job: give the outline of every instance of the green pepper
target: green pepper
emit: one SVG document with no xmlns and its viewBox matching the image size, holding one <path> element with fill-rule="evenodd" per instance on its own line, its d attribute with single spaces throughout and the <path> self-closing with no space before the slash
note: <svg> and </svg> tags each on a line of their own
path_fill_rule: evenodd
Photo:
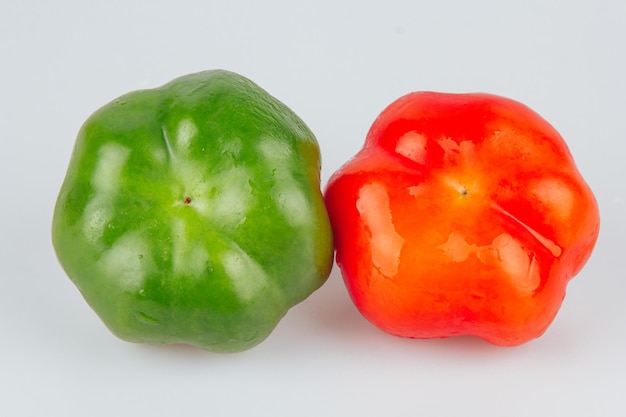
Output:
<svg viewBox="0 0 626 417">
<path fill-rule="evenodd" d="M 266 339 L 290 307 L 305 299 L 325 282 L 331 270 L 333 251 L 332 233 L 320 189 L 320 154 L 317 140 L 303 121 L 286 106 L 250 80 L 232 72 L 216 70 L 182 76 L 158 88 L 127 93 L 96 111 L 84 124 L 77 137 L 69 167 L 56 204 L 52 228 L 53 244 L 60 264 L 91 307 L 114 334 L 127 341 L 147 343 L 184 343 L 220 353 L 246 350 Z"/>
</svg>

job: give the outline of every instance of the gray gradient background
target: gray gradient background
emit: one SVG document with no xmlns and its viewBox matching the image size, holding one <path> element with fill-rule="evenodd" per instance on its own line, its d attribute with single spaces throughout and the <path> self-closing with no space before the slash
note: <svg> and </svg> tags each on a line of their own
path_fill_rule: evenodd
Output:
<svg viewBox="0 0 626 417">
<path fill-rule="evenodd" d="M 4 416 L 41 415 L 88 416 L 129 415 L 388 416 L 616 416 L 625 414 L 626 336 L 626 82 L 626 2 L 621 0 L 427 1 L 215 1 L 122 1 L 94 2 L 61 0 L 57 1 L 3 1 L 0 6 L 0 412 Z M 323 154 L 323 181 L 360 148 L 369 126 L 384 107 L 399 96 L 418 89 L 457 92 L 480 91 L 510 96 L 531 106 L 553 124 L 567 140 L 579 168 L 595 192 L 601 208 L 602 228 L 596 251 L 584 270 L 570 284 L 564 305 L 549 331 L 541 338 L 518 348 L 498 348 L 472 338 L 424 341 L 404 340 L 383 334 L 361 318 L 349 300 L 336 268 L 325 286 L 289 313 L 266 342 L 247 352 L 221 356 L 186 347 L 154 347 L 129 344 L 113 337 L 81 298 L 56 261 L 49 238 L 52 210 L 80 124 L 98 107 L 127 91 L 157 86 L 185 73 L 223 67 L 248 76 L 297 112 L 317 135 Z"/>
</svg>

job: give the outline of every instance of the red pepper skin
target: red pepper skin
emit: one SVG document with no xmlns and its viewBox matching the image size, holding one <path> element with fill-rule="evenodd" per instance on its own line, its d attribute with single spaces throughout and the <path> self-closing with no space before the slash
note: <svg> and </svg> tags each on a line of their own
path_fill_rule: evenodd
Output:
<svg viewBox="0 0 626 417">
<path fill-rule="evenodd" d="M 410 338 L 427 338 L 474 335 L 496 345 L 513 346 L 527 342 L 543 334 L 555 317 L 563 301 L 568 281 L 579 272 L 590 256 L 599 233 L 599 210 L 593 194 L 577 169 L 566 143 L 551 125 L 528 107 L 510 99 L 486 94 L 448 94 L 417 91 L 400 98 L 384 110 L 373 124 L 359 153 L 331 176 L 325 192 L 325 200 L 335 235 L 336 259 L 351 298 L 363 316 L 387 333 Z"/>
</svg>

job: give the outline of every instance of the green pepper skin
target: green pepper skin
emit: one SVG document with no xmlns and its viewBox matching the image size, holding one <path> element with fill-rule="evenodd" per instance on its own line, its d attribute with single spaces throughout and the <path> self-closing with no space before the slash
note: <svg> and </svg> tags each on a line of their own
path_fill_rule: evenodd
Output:
<svg viewBox="0 0 626 417">
<path fill-rule="evenodd" d="M 55 208 L 51 238 L 60 263 L 95 312 L 115 335 L 127 341 L 147 343 L 184 343 L 215 352 L 235 352 L 248 349 L 266 339 L 289 308 L 302 301 L 325 282 L 331 270 L 333 251 L 332 232 L 320 190 L 320 150 L 314 135 L 296 114 L 253 82 L 237 74 L 219 69 L 182 76 L 159 88 L 128 93 L 96 111 L 81 128 Z"/>
</svg>

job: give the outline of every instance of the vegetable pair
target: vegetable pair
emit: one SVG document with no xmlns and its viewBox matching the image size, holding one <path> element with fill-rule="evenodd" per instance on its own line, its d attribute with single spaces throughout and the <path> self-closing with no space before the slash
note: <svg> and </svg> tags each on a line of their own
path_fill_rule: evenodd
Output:
<svg viewBox="0 0 626 417">
<path fill-rule="evenodd" d="M 314 135 L 292 111 L 248 79 L 227 71 L 208 71 L 181 77 L 159 88 L 129 93 L 104 106 L 90 117 L 80 131 L 53 217 L 53 243 L 61 265 L 105 324 L 123 340 L 153 343 L 187 343 L 212 351 L 242 351 L 264 340 L 290 308 L 307 297 L 324 283 L 331 271 L 335 236 L 338 263 L 354 302 L 366 318 L 391 333 L 411 338 L 474 334 L 501 345 L 519 344 L 541 334 L 556 315 L 568 281 L 588 259 L 598 232 L 598 215 L 594 197 L 578 173 L 565 144 L 553 128 L 526 107 L 506 99 L 484 95 L 411 94 L 391 105 L 376 121 L 361 152 L 332 176 L 324 198 L 320 190 L 320 151 Z"/>
</svg>

